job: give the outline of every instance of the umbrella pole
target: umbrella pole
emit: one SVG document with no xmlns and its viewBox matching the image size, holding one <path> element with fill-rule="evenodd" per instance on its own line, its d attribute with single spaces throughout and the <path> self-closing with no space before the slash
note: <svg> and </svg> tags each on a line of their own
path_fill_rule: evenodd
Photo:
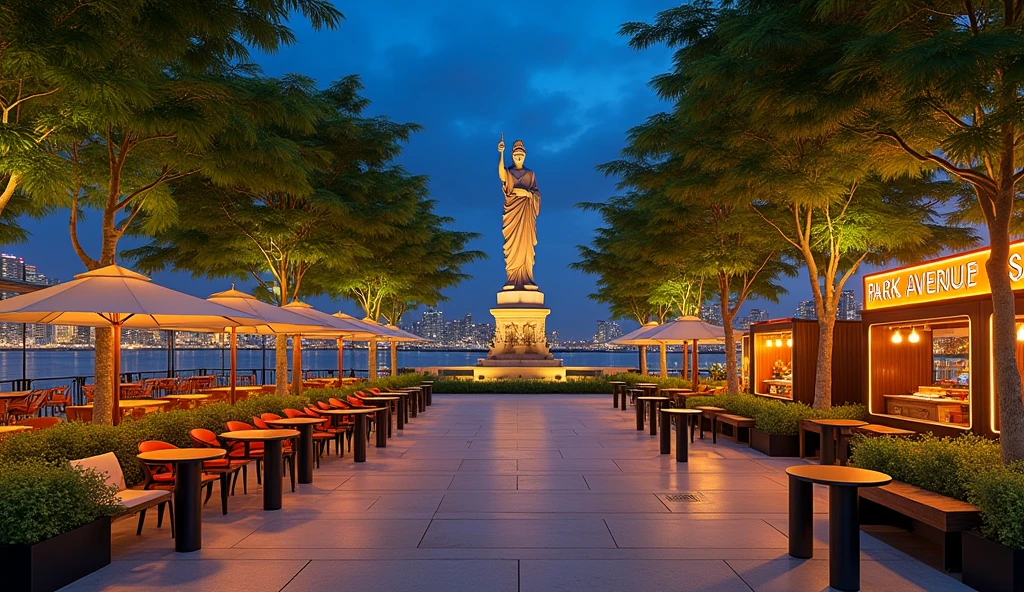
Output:
<svg viewBox="0 0 1024 592">
<path fill-rule="evenodd" d="M 697 340 L 693 340 L 692 346 L 693 350 L 692 357 L 692 364 L 693 382 L 692 380 L 693 389 L 696 390 L 699 382 L 698 357 L 698 344 Z"/>
<path fill-rule="evenodd" d="M 688 359 L 689 353 L 688 344 L 684 341 L 682 344 L 682 363 L 681 367 L 680 374 L 681 379 L 686 380 L 689 375 L 689 368 Z"/>
<path fill-rule="evenodd" d="M 661 378 L 668 378 L 667 361 L 667 357 L 666 344 L 662 342 L 659 347 L 659 354 L 660 374 Z"/>
<path fill-rule="evenodd" d="M 121 417 L 119 401 L 120 401 L 121 348 L 121 326 L 119 320 L 112 324 L 112 347 L 113 351 L 112 372 L 112 400 L 111 404 L 112 414 L 112 425 L 119 425 Z"/>
<path fill-rule="evenodd" d="M 344 338 L 338 337 L 338 386 L 341 386 L 341 380 L 345 375 L 345 365 L 343 364 L 345 359 L 345 342 Z"/>
<path fill-rule="evenodd" d="M 397 341 L 393 341 L 390 343 L 391 357 L 391 376 L 398 376 L 397 351 Z"/>
<path fill-rule="evenodd" d="M 233 405 L 236 401 L 237 369 L 237 338 L 236 327 L 231 327 L 230 346 L 231 353 L 230 360 L 230 400 Z"/>
</svg>

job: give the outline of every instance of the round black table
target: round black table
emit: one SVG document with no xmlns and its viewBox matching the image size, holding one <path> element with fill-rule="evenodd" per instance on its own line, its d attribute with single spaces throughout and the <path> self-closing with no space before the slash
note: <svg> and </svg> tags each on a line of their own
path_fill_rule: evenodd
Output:
<svg viewBox="0 0 1024 592">
<path fill-rule="evenodd" d="M 824 465 L 833 465 L 836 461 L 836 449 L 838 444 L 841 444 L 841 438 L 836 438 L 844 429 L 847 430 L 868 425 L 866 421 L 855 420 L 833 419 L 810 419 L 809 421 L 821 427 L 820 444 L 820 463 Z M 845 454 L 842 454 L 843 460 L 841 464 L 845 464 Z"/>
<path fill-rule="evenodd" d="M 637 431 L 642 431 L 644 428 L 644 422 L 642 405 L 636 400 L 636 398 L 644 395 L 644 391 L 641 389 L 630 388 L 632 389 L 626 389 L 623 396 L 628 396 L 633 402 L 637 418 Z"/>
<path fill-rule="evenodd" d="M 786 468 L 789 478 L 789 555 L 798 558 L 811 558 L 813 554 L 813 484 L 829 485 L 829 560 L 830 586 L 836 590 L 853 591 L 860 589 L 860 537 L 858 507 L 858 488 L 882 486 L 893 481 L 890 476 L 880 472 L 856 468 L 830 465 L 801 465 Z"/>
<path fill-rule="evenodd" d="M 404 391 L 387 391 L 379 394 L 378 396 L 396 397 L 399 399 L 397 405 L 397 413 L 396 426 L 398 430 L 404 430 L 405 423 L 409 421 L 409 403 L 412 393 Z"/>
<path fill-rule="evenodd" d="M 639 396 L 636 404 L 638 409 L 645 408 L 648 410 L 649 420 L 650 425 L 649 430 L 650 435 L 657 435 L 657 425 L 658 421 L 657 410 L 659 406 L 664 407 L 669 400 L 667 397 L 649 396 Z"/>
<path fill-rule="evenodd" d="M 366 416 L 371 413 L 376 414 L 385 408 L 370 407 L 368 408 L 330 409 L 320 411 L 321 414 L 331 416 L 336 427 L 341 417 L 348 416 L 354 416 L 355 422 L 353 437 L 354 455 L 354 462 L 366 462 L 366 439 L 367 431 Z"/>
<path fill-rule="evenodd" d="M 377 424 L 376 447 L 382 448 L 387 446 L 387 438 L 392 437 L 392 424 L 391 420 L 392 414 L 392 403 L 396 404 L 401 399 L 397 396 L 376 395 L 363 397 L 362 400 L 378 405 L 384 404 L 382 411 L 377 414 Z M 386 425 L 386 430 L 381 428 Z"/>
<path fill-rule="evenodd" d="M 423 381 L 421 384 L 424 390 L 425 396 L 425 402 L 426 406 L 432 406 L 432 395 L 433 381 Z"/>
<path fill-rule="evenodd" d="M 697 406 L 695 409 L 702 411 L 704 416 L 710 419 L 712 435 L 712 443 L 717 444 L 717 416 L 727 411 L 723 408 L 712 406 Z M 699 427 L 700 439 L 704 439 L 703 418 L 699 418 L 698 421 L 700 425 Z"/>
<path fill-rule="evenodd" d="M 609 381 L 612 388 L 613 400 L 613 409 L 617 409 L 619 406 L 619 397 L 621 388 L 627 384 L 623 381 Z M 622 409 L 625 410 L 625 406 L 623 403 Z"/>
<path fill-rule="evenodd" d="M 285 428 L 293 428 L 299 432 L 298 447 L 296 453 L 298 457 L 298 483 L 303 484 L 311 484 L 313 480 L 314 450 L 312 432 L 315 425 L 324 423 L 322 419 L 308 417 L 296 417 L 264 421 L 270 426 Z"/>
<path fill-rule="evenodd" d="M 225 456 L 226 450 L 215 448 L 175 448 L 151 451 L 138 454 L 137 458 L 144 463 L 175 464 L 175 477 L 173 493 L 175 536 L 175 552 L 191 552 L 201 549 L 202 544 L 201 525 L 201 501 L 202 465 L 203 461 L 219 459 Z"/>
<path fill-rule="evenodd" d="M 264 430 L 255 429 L 221 433 L 218 437 L 222 440 L 248 442 L 262 442 L 264 446 L 263 503 L 263 509 L 267 511 L 279 510 L 282 506 L 283 478 L 283 441 L 300 436 L 300 432 L 293 429 L 276 429 Z"/>
<path fill-rule="evenodd" d="M 410 397 L 408 402 L 407 409 L 409 411 L 411 418 L 416 418 L 420 409 L 420 405 L 419 403 L 421 390 L 420 387 L 404 387 L 397 390 L 409 393 Z"/>
<path fill-rule="evenodd" d="M 693 427 L 692 420 L 703 414 L 699 409 L 669 408 L 662 407 L 660 411 L 661 417 L 660 454 L 670 454 L 670 432 L 671 418 L 676 418 L 676 462 L 688 462 L 688 442 L 693 442 Z"/>
<path fill-rule="evenodd" d="M 656 383 L 637 383 L 633 386 L 636 388 L 642 389 L 646 396 L 658 396 L 659 385 Z"/>
</svg>

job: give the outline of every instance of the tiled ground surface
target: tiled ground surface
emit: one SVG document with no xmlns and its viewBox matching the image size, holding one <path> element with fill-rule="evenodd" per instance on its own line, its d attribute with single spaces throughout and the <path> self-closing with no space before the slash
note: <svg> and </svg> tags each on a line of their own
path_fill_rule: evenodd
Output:
<svg viewBox="0 0 1024 592">
<path fill-rule="evenodd" d="M 787 556 L 785 467 L 799 461 L 772 459 L 727 442 L 694 444 L 687 465 L 658 454 L 657 438 L 636 431 L 633 412 L 612 410 L 609 396 L 435 396 L 433 405 L 383 449 L 370 448 L 365 465 L 330 456 L 314 474 L 314 485 L 285 493 L 283 510 L 264 513 L 252 470 L 249 495 L 230 498 L 230 514 L 221 516 L 216 494 L 204 511 L 204 549 L 192 554 L 175 554 L 166 524 L 158 531 L 151 517 L 141 538 L 134 535 L 134 520 L 114 525 L 114 564 L 66 588 L 70 590 L 203 590 L 234 592 L 348 590 L 405 591 L 542 591 L 553 590 L 624 591 L 736 590 L 783 591 L 827 589 L 827 491 L 816 490 L 816 559 L 799 561 Z M 879 540 L 900 538 L 900 548 L 926 557 L 934 550 L 912 538 L 880 529 L 862 535 L 862 582 L 864 590 L 967 590 L 957 581 Z M 666 495 L 682 492 L 700 494 L 700 502 L 672 502 Z"/>
</svg>

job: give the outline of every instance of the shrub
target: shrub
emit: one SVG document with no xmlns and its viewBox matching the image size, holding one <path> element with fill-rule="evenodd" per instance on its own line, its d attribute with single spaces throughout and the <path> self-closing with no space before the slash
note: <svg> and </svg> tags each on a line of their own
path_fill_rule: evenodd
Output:
<svg viewBox="0 0 1024 592">
<path fill-rule="evenodd" d="M 0 544 L 33 544 L 86 525 L 101 517 L 116 514 L 120 506 L 114 495 L 115 489 L 107 486 L 103 477 L 94 472 L 74 469 L 66 463 L 52 464 L 38 459 L 0 465 Z"/>
<path fill-rule="evenodd" d="M 976 477 L 972 486 L 971 501 L 981 510 L 984 523 L 981 529 L 983 536 L 1014 549 L 1024 549 L 1024 473 L 1019 470 L 1002 470 L 984 471 Z"/>
<path fill-rule="evenodd" d="M 447 394 L 610 394 L 612 390 L 611 381 L 623 381 L 630 387 L 642 382 L 655 383 L 664 388 L 688 388 L 692 383 L 688 380 L 673 377 L 663 378 L 658 376 L 642 375 L 635 373 L 627 373 L 614 375 L 588 378 L 579 378 L 567 377 L 563 380 L 552 381 L 527 379 L 477 380 L 438 379 L 434 381 L 433 392 Z M 710 386 L 718 386 L 718 381 L 704 381 Z"/>
<path fill-rule="evenodd" d="M 886 473 L 897 480 L 963 501 L 970 501 L 972 485 L 983 473 L 1004 470 L 1001 460 L 999 444 L 973 434 L 965 434 L 956 438 L 938 438 L 931 434 L 926 434 L 917 439 L 886 437 L 865 438 L 860 436 L 853 440 L 851 462 L 857 466 Z"/>
<path fill-rule="evenodd" d="M 846 405 L 823 409 L 814 409 L 802 403 L 792 403 L 746 394 L 722 395 L 691 397 L 687 399 L 687 406 L 691 408 L 699 406 L 713 406 L 725 409 L 727 413 L 739 415 L 756 420 L 755 427 L 769 434 L 778 435 L 795 435 L 799 433 L 799 423 L 806 419 L 824 418 L 837 419 L 863 419 L 866 409 L 861 405 Z"/>
</svg>

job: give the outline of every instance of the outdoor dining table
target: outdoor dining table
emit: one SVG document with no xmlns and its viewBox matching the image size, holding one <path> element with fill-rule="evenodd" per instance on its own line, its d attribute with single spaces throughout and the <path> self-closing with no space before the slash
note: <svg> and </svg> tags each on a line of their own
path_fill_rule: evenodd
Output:
<svg viewBox="0 0 1024 592">
<path fill-rule="evenodd" d="M 619 397 L 621 389 L 627 384 L 623 381 L 609 381 L 612 388 L 613 400 L 613 409 L 619 408 Z M 625 402 L 623 401 L 622 409 L 625 410 Z"/>
<path fill-rule="evenodd" d="M 34 391 L 29 390 L 27 391 L 22 391 L 0 392 L 0 399 L 3 403 L 3 413 L 2 420 L 7 421 L 7 413 L 10 401 L 17 399 L 26 397 Z"/>
<path fill-rule="evenodd" d="M 650 436 L 657 435 L 657 424 L 658 422 L 657 409 L 664 406 L 670 400 L 666 397 L 652 396 L 639 396 L 637 400 L 636 406 L 642 417 L 643 409 L 647 409 L 650 424 L 649 429 Z M 643 429 L 642 422 L 637 423 L 641 430 Z"/>
<path fill-rule="evenodd" d="M 414 418 L 418 417 L 420 392 L 419 387 L 403 387 L 396 390 L 398 390 L 409 394 L 409 398 L 407 402 L 407 410 L 409 413 L 409 417 Z"/>
<path fill-rule="evenodd" d="M 658 394 L 659 385 L 656 383 L 637 383 L 633 386 L 636 388 L 642 389 L 647 396 L 657 396 Z"/>
<path fill-rule="evenodd" d="M 174 521 L 175 529 L 175 552 L 190 552 L 200 550 L 202 545 L 201 526 L 201 507 L 202 465 L 204 461 L 219 459 L 225 456 L 226 450 L 214 448 L 172 448 L 139 453 L 136 457 L 145 463 L 175 464 L 175 477 L 173 491 Z"/>
<path fill-rule="evenodd" d="M 377 404 L 384 404 L 387 413 L 378 414 L 377 447 L 386 447 L 386 439 L 392 437 L 392 421 L 391 421 L 393 410 L 397 415 L 397 404 L 400 400 L 400 396 L 388 396 L 380 393 L 380 395 L 363 397 L 362 400 L 371 402 Z M 386 436 L 384 431 L 380 429 L 381 421 L 386 422 L 387 425 Z M 395 404 L 395 410 L 392 409 L 392 404 Z"/>
<path fill-rule="evenodd" d="M 697 406 L 695 409 L 702 411 L 704 417 L 708 417 L 710 419 L 712 435 L 712 443 L 717 444 L 717 416 L 727 411 L 723 408 L 712 406 Z M 704 439 L 703 418 L 698 419 L 699 425 L 700 439 Z"/>
<path fill-rule="evenodd" d="M 688 445 L 693 439 L 693 425 L 692 421 L 702 415 L 702 411 L 696 409 L 678 408 L 668 408 L 662 407 L 660 410 L 662 429 L 660 436 L 659 449 L 660 454 L 670 454 L 671 450 L 670 434 L 671 430 L 671 418 L 676 418 L 676 462 L 688 462 Z"/>
<path fill-rule="evenodd" d="M 224 387 L 215 387 L 200 389 L 200 394 L 222 395 L 225 397 L 230 397 L 231 391 L 231 386 L 226 386 Z M 236 399 L 239 394 L 245 394 L 262 393 L 263 389 L 263 386 L 236 386 L 235 389 Z M 233 403 L 236 401 L 228 401 Z"/>
<path fill-rule="evenodd" d="M 836 590 L 851 591 L 860 589 L 860 532 L 858 510 L 858 488 L 888 485 L 893 480 L 890 476 L 880 472 L 863 469 L 830 465 L 801 465 L 786 468 L 789 478 L 789 554 L 794 558 L 810 559 L 813 555 L 813 484 L 829 485 L 829 564 L 830 586 Z"/>
<path fill-rule="evenodd" d="M 118 401 L 118 406 L 122 413 L 128 410 L 139 408 L 148 408 L 152 411 L 160 410 L 164 407 L 169 405 L 171 402 L 165 398 L 158 399 L 127 399 Z M 94 405 L 90 403 L 88 404 L 74 407 L 82 409 L 93 409 Z"/>
<path fill-rule="evenodd" d="M 341 417 L 348 416 L 354 416 L 355 424 L 353 436 L 354 455 L 354 462 L 366 462 L 366 437 L 367 433 L 366 416 L 371 413 L 377 413 L 384 408 L 369 407 L 371 408 L 330 409 L 321 410 L 319 413 L 332 416 L 332 421 L 336 427 Z M 379 425 L 377 430 L 380 431 Z"/>
<path fill-rule="evenodd" d="M 411 386 L 409 387 L 404 387 L 398 390 L 405 390 L 413 393 L 414 397 L 413 400 L 415 405 L 412 407 L 413 417 L 416 417 L 417 411 L 423 414 L 426 410 L 424 390 L 419 386 Z"/>
<path fill-rule="evenodd" d="M 820 445 L 820 464 L 825 465 L 834 465 L 836 461 L 836 453 L 837 441 L 841 442 L 841 438 L 836 438 L 843 430 L 847 430 L 868 425 L 866 421 L 855 420 L 833 419 L 809 419 L 811 423 L 821 426 Z M 845 465 L 845 454 L 843 456 L 841 464 Z"/>
<path fill-rule="evenodd" d="M 380 396 L 398 397 L 396 426 L 398 430 L 404 430 L 404 425 L 409 420 L 408 413 L 409 401 L 412 396 L 412 393 L 403 391 L 388 391 L 380 393 Z"/>
<path fill-rule="evenodd" d="M 683 397 L 692 396 L 697 394 L 693 389 L 685 388 L 660 388 L 660 394 L 669 398 L 675 406 L 678 404 L 678 398 Z"/>
<path fill-rule="evenodd" d="M 190 408 L 200 401 L 205 401 L 211 399 L 213 395 L 207 394 L 172 394 L 161 397 L 161 400 L 168 400 L 177 402 L 180 404 L 187 404 Z"/>
<path fill-rule="evenodd" d="M 322 419 L 307 417 L 297 417 L 272 420 L 265 420 L 266 424 L 276 427 L 285 428 L 293 428 L 299 432 L 297 455 L 297 478 L 299 484 L 311 484 L 313 480 L 314 450 L 312 434 L 314 425 L 323 423 Z"/>
<path fill-rule="evenodd" d="M 433 381 L 425 381 L 420 384 L 424 388 L 425 402 L 425 406 L 432 406 L 432 395 Z"/>
<path fill-rule="evenodd" d="M 262 442 L 264 446 L 263 473 L 263 509 L 267 511 L 279 510 L 282 506 L 283 482 L 283 441 L 300 436 L 300 432 L 293 429 L 272 429 L 268 430 L 253 429 L 221 433 L 218 438 L 229 441 L 254 442 Z"/>
<path fill-rule="evenodd" d="M 15 433 L 27 431 L 31 431 L 33 428 L 30 426 L 26 426 L 16 425 L 8 426 L 0 426 L 0 437 Z"/>
</svg>

